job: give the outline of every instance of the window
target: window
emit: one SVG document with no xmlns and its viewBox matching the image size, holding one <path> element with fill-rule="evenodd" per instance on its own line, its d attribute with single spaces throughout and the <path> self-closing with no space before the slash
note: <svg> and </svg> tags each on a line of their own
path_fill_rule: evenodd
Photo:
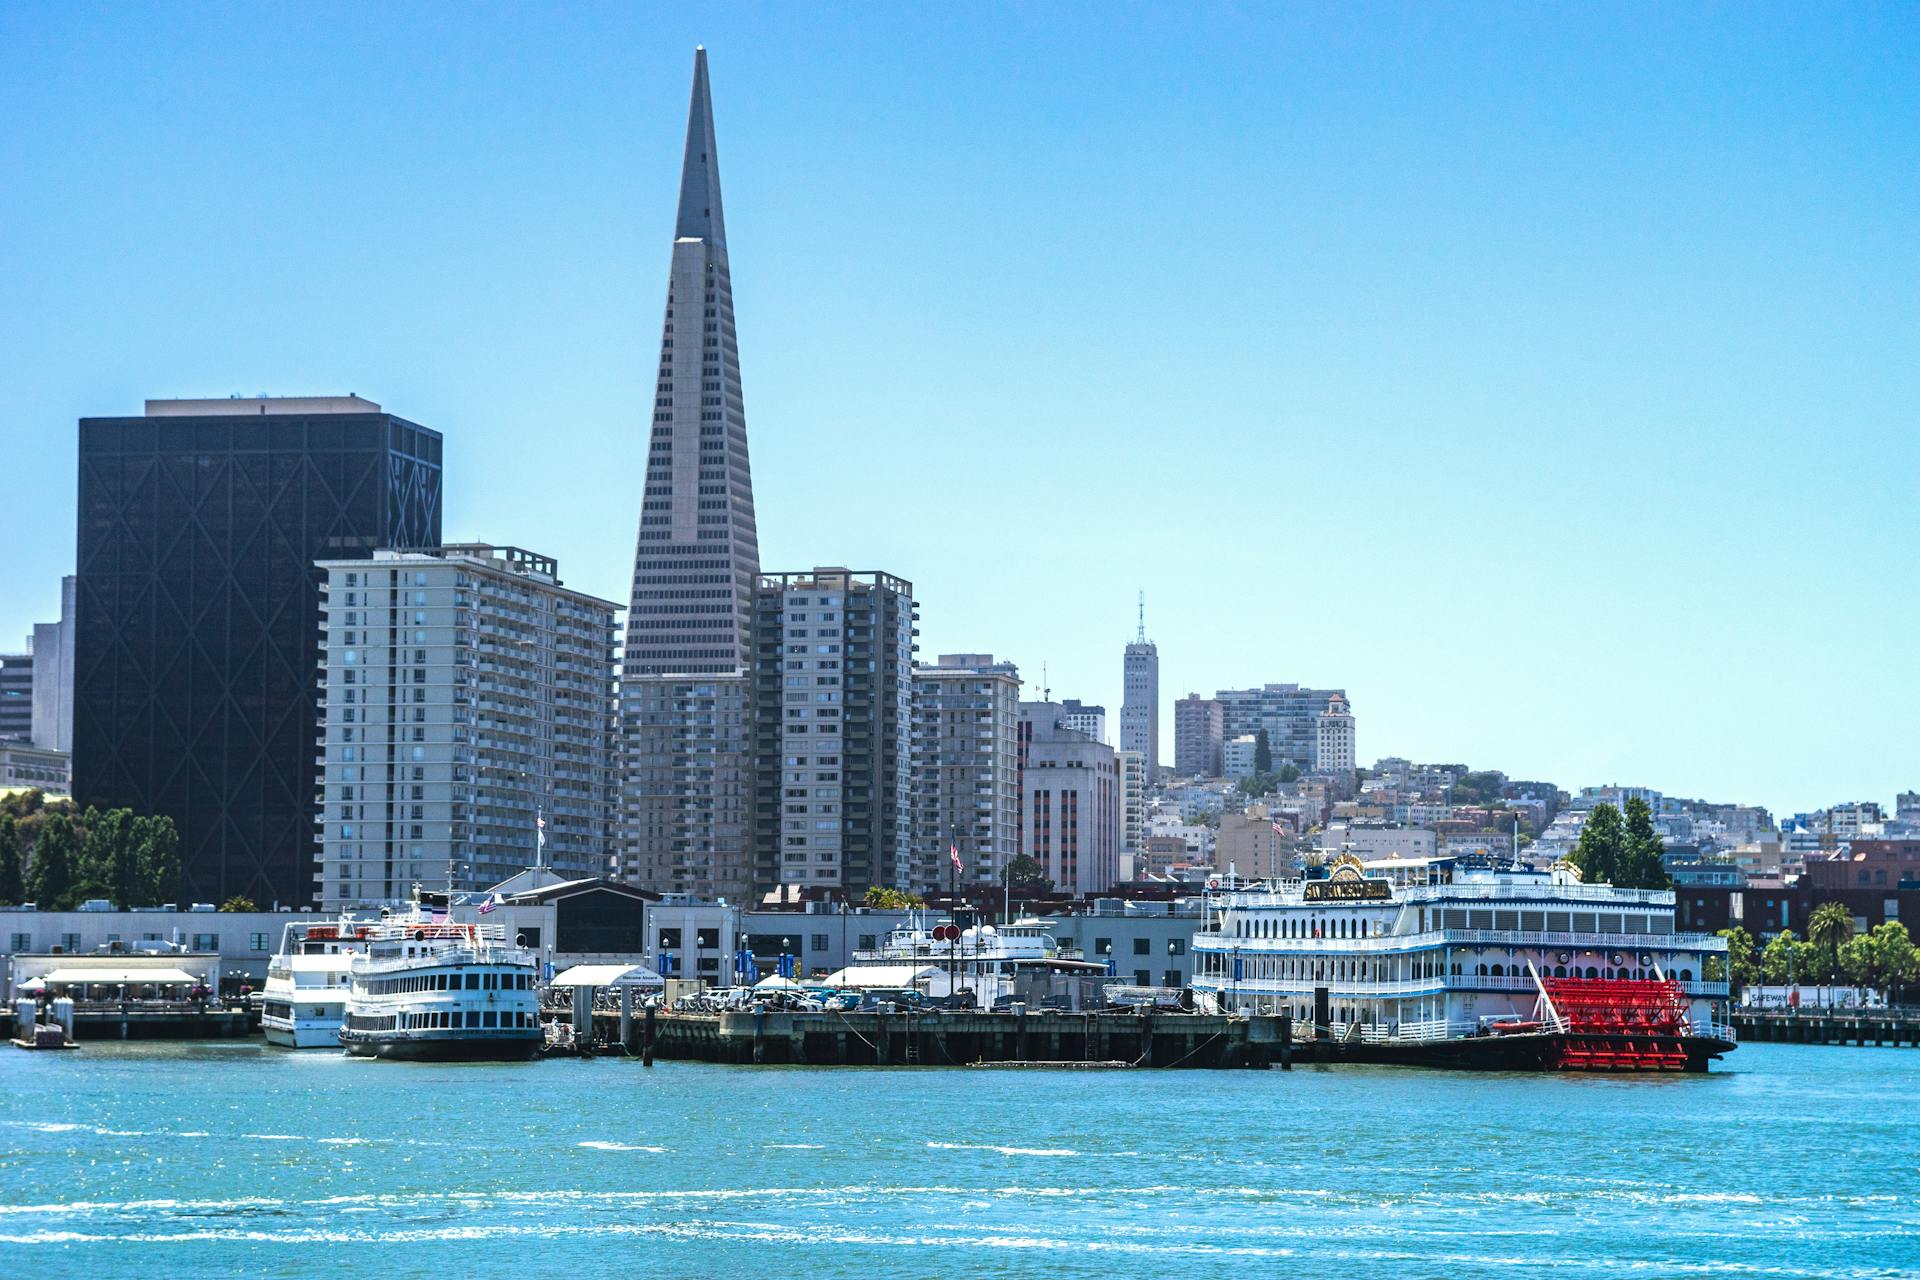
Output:
<svg viewBox="0 0 1920 1280">
<path fill-rule="evenodd" d="M 1186 939 L 1175 937 L 1168 940 L 1168 955 L 1173 956 L 1180 956 L 1186 954 Z"/>
<path fill-rule="evenodd" d="M 1146 955 L 1151 954 L 1151 946 L 1150 939 L 1143 937 L 1136 937 L 1133 941 L 1133 955 Z M 1145 983 L 1140 985 L 1149 985 Z"/>
<path fill-rule="evenodd" d="M 249 950 L 257 952 L 267 951 L 270 945 L 268 932 L 256 931 L 249 934 Z"/>
<path fill-rule="evenodd" d="M 219 948 L 219 935 L 211 933 L 198 933 L 192 935 L 190 950 L 198 952 L 217 952 Z"/>
<path fill-rule="evenodd" d="M 696 947 L 704 949 L 717 949 L 719 945 L 719 930 L 715 928 L 696 929 Z"/>
<path fill-rule="evenodd" d="M 811 950 L 818 952 L 823 952 L 829 949 L 829 934 L 812 934 L 811 939 Z"/>
<path fill-rule="evenodd" d="M 1094 955 L 1112 955 L 1112 938 L 1096 938 L 1094 945 Z"/>
</svg>

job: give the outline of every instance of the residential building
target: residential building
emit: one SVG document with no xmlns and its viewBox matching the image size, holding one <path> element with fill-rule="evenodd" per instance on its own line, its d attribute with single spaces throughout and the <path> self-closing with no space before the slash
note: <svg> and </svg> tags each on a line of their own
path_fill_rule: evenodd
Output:
<svg viewBox="0 0 1920 1280">
<path fill-rule="evenodd" d="M 372 559 L 325 560 L 320 786 L 321 904 L 327 910 L 405 900 L 414 884 L 455 893 L 483 890 L 528 867 L 544 867 L 563 877 L 588 878 L 607 870 L 612 844 L 614 769 L 611 681 L 617 605 L 564 586 L 554 560 L 517 548 L 484 543 L 376 551 Z"/>
<path fill-rule="evenodd" d="M 785 885 L 833 886 L 858 896 L 871 886 L 909 888 L 914 864 L 912 695 L 917 611 L 910 582 L 885 573 L 824 566 L 808 572 L 762 575 L 755 603 L 752 720 L 755 791 L 752 841 L 757 891 Z"/>
<path fill-rule="evenodd" d="M 1144 625 L 1144 596 L 1140 600 L 1140 617 L 1136 641 L 1125 646 L 1123 662 L 1123 697 L 1119 749 L 1141 752 L 1146 762 L 1146 773 L 1149 783 L 1157 781 L 1160 773 L 1158 704 L 1159 675 L 1157 649 L 1147 637 Z"/>
<path fill-rule="evenodd" d="M 739 898 L 751 890 L 753 873 L 748 814 L 751 803 L 749 672 L 753 605 L 759 559 L 734 309 L 706 55 L 696 51 L 646 468 L 621 669 L 622 806 L 620 816 L 620 875 L 653 890 Z"/>
<path fill-rule="evenodd" d="M 31 743 L 33 724 L 34 659 L 31 651 L 13 654 L 0 654 L 0 741 Z"/>
<path fill-rule="evenodd" d="M 1258 740 L 1256 734 L 1245 734 L 1224 742 L 1222 750 L 1222 776 L 1231 779 L 1242 779 L 1257 773 Z"/>
<path fill-rule="evenodd" d="M 1062 704 L 1050 702 L 1023 702 L 1020 707 L 1019 748 L 1022 800 L 1023 853 L 1037 860 L 1058 889 L 1081 895 L 1106 891 L 1117 881 L 1121 840 L 1121 784 L 1116 750 L 1062 724 Z"/>
<path fill-rule="evenodd" d="M 1313 768 L 1317 773 L 1352 774 L 1356 764 L 1354 719 L 1343 695 L 1335 692 L 1329 699 L 1326 708 L 1316 719 Z"/>
<path fill-rule="evenodd" d="M 32 722 L 32 742 L 38 747 L 63 752 L 72 751 L 74 649 L 75 577 L 67 574 L 61 582 L 61 610 L 59 622 L 35 624 L 29 647 L 33 657 Z"/>
<path fill-rule="evenodd" d="M 954 881 L 949 850 L 957 848 L 963 863 L 957 879 L 966 883 L 994 883 L 1020 848 L 1020 800 L 1018 758 L 1018 732 L 1021 681 L 1015 664 L 995 661 L 991 654 L 946 654 L 914 671 L 912 688 L 914 847 L 908 882 L 919 893 L 946 887 Z"/>
<path fill-rule="evenodd" d="M 754 783 L 751 749 L 751 678 L 743 673 L 730 675 L 641 676 L 623 681 L 618 876 L 631 883 L 665 894 L 685 895 L 698 900 L 740 903 L 750 900 L 754 888 L 750 838 Z"/>
<path fill-rule="evenodd" d="M 1223 770 L 1224 705 L 1216 699 L 1201 698 L 1196 692 L 1175 702 L 1175 746 L 1174 773 L 1181 777 L 1219 777 Z"/>
<path fill-rule="evenodd" d="M 1432 858 L 1436 853 L 1436 834 L 1432 829 L 1376 826 L 1351 826 L 1334 822 L 1320 836 L 1320 848 L 1336 851 L 1350 850 L 1363 860 L 1367 861 L 1384 858 L 1407 859 Z"/>
<path fill-rule="evenodd" d="M 77 803 L 170 816 L 179 830 L 183 896 L 220 903 L 235 896 L 298 907 L 316 901 L 318 799 L 313 779 L 319 693 L 321 560 L 367 559 L 377 547 L 438 545 L 441 519 L 441 435 L 356 396 L 147 401 L 144 417 L 82 419 L 79 425 L 78 531 L 74 645 L 73 768 Z"/>
<path fill-rule="evenodd" d="M 1313 769 L 1318 742 L 1319 717 L 1327 710 L 1330 700 L 1337 695 L 1345 699 L 1344 691 L 1308 689 L 1296 684 L 1269 684 L 1256 688 L 1218 691 L 1216 697 L 1223 705 L 1223 737 L 1229 740 L 1266 729 L 1275 769 L 1287 762 L 1304 771 Z"/>
<path fill-rule="evenodd" d="M 1062 722 L 1065 726 L 1084 733 L 1096 741 L 1107 742 L 1105 707 L 1083 703 L 1077 699 L 1065 699 L 1059 704 L 1063 707 Z"/>
<path fill-rule="evenodd" d="M 1123 855 L 1139 853 L 1144 836 L 1147 813 L 1146 792 L 1147 788 L 1145 758 L 1142 752 L 1121 750 L 1115 754 L 1121 781 L 1121 846 Z"/>
</svg>

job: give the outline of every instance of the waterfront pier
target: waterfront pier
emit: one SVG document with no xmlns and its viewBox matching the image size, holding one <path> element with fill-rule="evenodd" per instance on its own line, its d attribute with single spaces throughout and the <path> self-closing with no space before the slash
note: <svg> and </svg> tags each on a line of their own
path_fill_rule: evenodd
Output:
<svg viewBox="0 0 1920 1280">
<path fill-rule="evenodd" d="M 638 1057 L 727 1063 L 853 1066 L 1101 1065 L 1125 1067 L 1255 1069 L 1291 1066 L 1293 1028 L 1287 1015 L 1244 1017 L 1155 1012 L 967 1011 L 745 1011 L 705 1013 L 648 1010 L 624 1020 L 626 1052 Z M 618 1011 L 594 1011 L 596 1040 L 620 1045 L 623 1020 Z"/>
<path fill-rule="evenodd" d="M 1732 1015 L 1733 1026 L 1743 1041 L 1849 1045 L 1920 1047 L 1920 1009 L 1799 1008 L 1795 1010 L 1735 1010 Z"/>
</svg>

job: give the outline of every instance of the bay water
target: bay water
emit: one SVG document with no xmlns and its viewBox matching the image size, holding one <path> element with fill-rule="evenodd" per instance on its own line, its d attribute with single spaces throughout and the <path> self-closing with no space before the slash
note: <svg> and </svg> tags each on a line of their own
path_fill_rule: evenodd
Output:
<svg viewBox="0 0 1920 1280">
<path fill-rule="evenodd" d="M 77 1053 L 0 1052 L 0 1274 L 23 1276 L 335 1275 L 798 1276 L 1526 1276 L 1675 1276 L 1888 1277 L 1920 1274 L 1920 1051 L 1749 1044 L 1704 1076 L 1494 1075 L 1351 1067 L 1252 1072 L 756 1068 L 611 1060 L 429 1066 L 272 1049 L 257 1041 L 88 1045 Z"/>
</svg>

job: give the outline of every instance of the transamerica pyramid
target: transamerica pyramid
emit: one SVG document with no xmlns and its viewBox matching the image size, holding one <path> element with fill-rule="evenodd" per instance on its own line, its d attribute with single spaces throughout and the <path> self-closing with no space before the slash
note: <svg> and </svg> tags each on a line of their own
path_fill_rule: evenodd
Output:
<svg viewBox="0 0 1920 1280">
<path fill-rule="evenodd" d="M 738 351 L 706 55 L 697 48 L 656 386 L 622 669 L 623 676 L 731 673 L 748 665 L 750 612 L 759 561 Z"/>
<path fill-rule="evenodd" d="M 706 55 L 698 48 L 695 63 L 621 673 L 620 708 L 622 762 L 616 873 L 650 889 L 742 902 L 752 889 L 747 824 L 752 800 L 749 678 L 751 613 L 759 561 L 739 361 Z"/>
</svg>

